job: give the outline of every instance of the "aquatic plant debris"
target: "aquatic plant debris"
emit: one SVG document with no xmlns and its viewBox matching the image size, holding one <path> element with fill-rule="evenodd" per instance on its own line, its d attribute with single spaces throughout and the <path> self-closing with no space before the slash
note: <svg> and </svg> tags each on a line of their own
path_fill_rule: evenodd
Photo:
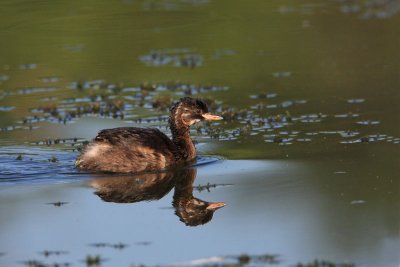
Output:
<svg viewBox="0 0 400 267">
<path fill-rule="evenodd" d="M 317 259 L 313 261 L 308 263 L 300 263 L 300 262 L 295 265 L 295 267 L 356 267 L 356 265 L 352 263 L 338 263 L 326 260 L 319 260 Z"/>
<path fill-rule="evenodd" d="M 249 265 L 250 266 L 262 266 L 279 264 L 282 261 L 280 255 L 276 254 L 263 254 L 257 255 L 242 254 L 238 255 L 216 256 L 205 258 L 195 259 L 190 261 L 178 263 L 173 263 L 173 266 L 228 266 L 237 267 Z"/>
<path fill-rule="evenodd" d="M 15 109 L 15 106 L 0 106 L 0 112 L 7 112 L 11 111 Z"/>
<path fill-rule="evenodd" d="M 139 57 L 139 60 L 147 66 L 165 66 L 167 65 L 175 67 L 183 67 L 192 68 L 202 66 L 204 62 L 203 56 L 199 54 L 195 53 L 190 49 L 186 48 L 177 48 L 175 49 L 166 49 L 152 50 L 146 54 Z"/>
<path fill-rule="evenodd" d="M 104 259 L 99 255 L 91 256 L 93 255 L 87 255 L 84 261 L 88 267 L 91 266 L 98 266 L 104 261 L 106 260 Z"/>
<path fill-rule="evenodd" d="M 51 97 L 41 98 L 45 103 L 31 110 L 31 115 L 25 117 L 13 125 L 0 128 L 0 132 L 20 130 L 34 130 L 38 128 L 39 123 L 46 122 L 58 124 L 66 124 L 73 123 L 85 116 L 93 116 L 117 119 L 129 124 L 139 124 L 155 126 L 162 130 L 167 129 L 169 106 L 177 99 L 183 96 L 201 96 L 208 93 L 229 91 L 229 87 L 225 86 L 206 85 L 200 85 L 177 82 L 158 83 L 152 82 L 143 82 L 138 85 L 127 85 L 119 83 L 110 83 L 101 79 L 70 82 L 68 88 L 76 90 L 79 96 L 64 98 Z M 210 97 L 205 99 L 211 109 L 223 116 L 224 120 L 212 125 L 206 123 L 194 126 L 192 133 L 199 139 L 217 139 L 221 141 L 240 141 L 251 136 L 264 136 L 264 143 L 278 144 L 280 146 L 307 144 L 317 140 L 332 140 L 344 145 L 367 143 L 384 142 L 397 145 L 400 141 L 394 137 L 380 135 L 364 134 L 360 129 L 354 130 L 349 123 L 346 129 L 330 131 L 308 132 L 294 131 L 286 136 L 284 132 L 277 129 L 299 129 L 303 127 L 311 127 L 326 128 L 322 126 L 330 121 L 343 119 L 355 124 L 367 127 L 380 124 L 380 121 L 366 118 L 358 119 L 361 115 L 352 111 L 343 113 L 327 114 L 322 111 L 303 114 L 299 111 L 299 105 L 307 105 L 309 101 L 305 99 L 285 100 L 276 92 L 264 92 L 249 96 L 253 104 L 247 107 L 239 109 L 227 105 Z M 73 138 L 68 139 L 50 139 L 32 142 L 37 145 L 63 145 L 78 150 L 85 140 Z M 17 91 L 21 94 L 26 94 L 56 90 L 56 87 L 28 87 Z M 357 104 L 365 102 L 365 98 L 358 97 L 345 100 L 350 104 Z M 146 110 L 150 113 L 144 117 L 137 114 L 137 110 Z M 57 81 L 56 76 L 46 76 L 51 81 Z M 183 49 L 174 52 L 184 53 L 190 51 Z M 3 110 L 8 110 L 12 107 L 3 107 Z M 276 103 L 270 103 L 275 99 L 279 99 Z M 51 158 L 50 162 L 56 162 L 55 158 Z M 297 110 L 293 116 L 292 110 Z M 329 137 L 336 134 L 338 137 Z"/>
<path fill-rule="evenodd" d="M 50 250 L 45 250 L 41 252 L 38 253 L 40 254 L 44 256 L 44 257 L 57 256 L 68 254 L 68 252 L 66 251 Z"/>
<path fill-rule="evenodd" d="M 341 4 L 340 9 L 341 12 L 347 14 L 354 14 L 361 19 L 388 19 L 392 17 L 400 12 L 400 3 L 397 1 L 389 1 L 371 0 L 367 1 L 357 0 L 346 0 L 344 1 L 340 1 Z"/>
<path fill-rule="evenodd" d="M 364 204 L 367 202 L 364 200 L 354 200 L 349 203 L 352 205 L 357 205 Z"/>
<path fill-rule="evenodd" d="M 121 242 L 113 244 L 112 243 L 100 242 L 99 243 L 95 243 L 88 245 L 90 246 L 98 248 L 112 248 L 120 250 L 127 248 L 130 245 L 122 243 Z"/>
<path fill-rule="evenodd" d="M 200 193 L 205 190 L 208 192 L 210 192 L 211 188 L 214 188 L 222 186 L 228 186 L 232 184 L 212 184 L 208 183 L 205 185 L 200 185 L 200 184 L 194 187 L 194 189 L 198 191 Z"/>
<path fill-rule="evenodd" d="M 0 74 L 0 82 L 3 82 L 9 80 L 10 77 L 8 75 Z"/>
<path fill-rule="evenodd" d="M 35 63 L 25 63 L 27 64 L 23 64 L 19 65 L 19 69 L 22 70 L 32 70 L 37 68 L 37 64 Z"/>
<path fill-rule="evenodd" d="M 277 78 L 285 78 L 291 76 L 292 73 L 289 71 L 283 71 L 279 72 L 274 72 L 272 75 Z"/>
<path fill-rule="evenodd" d="M 59 201 L 55 202 L 45 203 L 48 205 L 52 205 L 56 207 L 60 207 L 69 203 L 70 202 L 64 202 Z"/>
<path fill-rule="evenodd" d="M 209 3 L 209 0 L 187 0 L 181 1 L 165 0 L 161 1 L 157 0 L 146 0 L 142 3 L 142 7 L 143 11 L 176 11 L 189 7 L 194 7 L 204 5 Z"/>
</svg>

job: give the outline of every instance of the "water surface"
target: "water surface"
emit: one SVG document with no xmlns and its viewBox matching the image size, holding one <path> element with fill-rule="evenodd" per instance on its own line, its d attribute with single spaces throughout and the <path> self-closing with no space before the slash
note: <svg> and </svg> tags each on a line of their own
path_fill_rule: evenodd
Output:
<svg viewBox="0 0 400 267">
<path fill-rule="evenodd" d="M 78 266 L 90 265 L 90 259 L 104 259 L 103 266 L 158 265 L 178 264 L 183 265 L 238 264 L 288 266 L 310 263 L 317 259 L 339 265 L 397 267 L 400 263 L 400 198 L 399 161 L 400 129 L 398 125 L 400 92 L 398 44 L 399 40 L 399 4 L 395 1 L 254 1 L 250 3 L 226 1 L 174 1 L 142 0 L 107 3 L 52 1 L 2 1 L 0 5 L 0 226 L 0 266 L 17 266 L 42 263 L 72 264 Z M 157 127 L 168 134 L 167 119 L 169 103 L 187 95 L 206 99 L 212 111 L 223 116 L 223 121 L 194 127 L 192 133 L 203 163 L 193 167 L 192 183 L 180 184 L 183 174 L 149 177 L 103 177 L 74 170 L 73 164 L 82 144 L 94 137 L 100 129 L 124 126 Z M 190 226 L 176 212 L 173 201 L 177 199 L 176 191 L 184 192 L 185 199 L 226 203 L 204 225 Z M 113 185 L 125 180 L 132 185 L 132 192 L 140 192 L 148 184 L 161 180 L 160 191 L 146 191 L 141 201 L 133 201 L 129 194 L 119 192 L 132 202 L 104 201 L 97 193 L 101 184 L 107 190 L 122 188 Z"/>
</svg>

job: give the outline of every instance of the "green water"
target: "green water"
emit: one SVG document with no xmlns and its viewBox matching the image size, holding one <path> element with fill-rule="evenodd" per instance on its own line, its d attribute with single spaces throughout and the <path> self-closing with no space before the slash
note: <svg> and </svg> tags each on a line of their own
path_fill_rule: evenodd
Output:
<svg viewBox="0 0 400 267">
<path fill-rule="evenodd" d="M 290 266 L 322 259 L 337 263 L 353 263 L 357 266 L 398 266 L 400 262 L 400 189 L 399 168 L 400 60 L 398 50 L 400 43 L 400 4 L 396 1 L 288 1 L 162 0 L 132 1 L 4 1 L 0 3 L 0 212 L 0 265 L 15 266 L 29 260 L 68 262 L 82 266 L 87 255 L 106 255 L 104 266 L 128 266 L 132 264 L 170 264 L 217 256 L 223 257 L 247 253 L 252 255 L 279 254 L 279 266 Z M 220 185 L 193 195 L 208 201 L 223 201 L 228 205 L 216 212 L 212 221 L 196 228 L 186 226 L 167 208 L 171 206 L 172 192 L 159 201 L 130 204 L 113 204 L 102 202 L 87 185 L 92 175 L 78 173 L 72 166 L 78 147 L 83 141 L 92 139 L 100 129 L 122 126 L 159 127 L 166 132 L 166 106 L 189 92 L 195 97 L 208 99 L 211 109 L 225 118 L 222 122 L 196 127 L 192 132 L 200 154 L 222 157 L 222 161 L 199 167 L 195 183 Z M 103 242 L 129 244 L 128 249 L 120 251 L 93 248 L 87 244 Z M 64 250 L 68 252 L 48 259 L 37 253 L 46 250 Z M 56 209 L 44 204 L 63 200 L 69 203 Z M 165 99 L 165 108 L 152 107 L 154 101 Z M 134 245 L 144 241 L 152 243 L 145 246 Z"/>
</svg>

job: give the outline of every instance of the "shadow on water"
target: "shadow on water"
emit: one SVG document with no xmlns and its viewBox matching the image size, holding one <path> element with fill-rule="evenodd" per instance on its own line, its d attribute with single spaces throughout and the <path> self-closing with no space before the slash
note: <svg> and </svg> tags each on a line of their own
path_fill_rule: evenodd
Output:
<svg viewBox="0 0 400 267">
<path fill-rule="evenodd" d="M 172 204 L 175 209 L 175 213 L 180 219 L 184 223 L 188 226 L 197 226 L 210 222 L 215 211 L 220 208 L 226 205 L 222 202 L 207 202 L 193 196 L 193 184 L 196 178 L 197 170 L 193 168 L 186 168 L 184 169 L 178 169 L 171 171 L 133 175 L 128 175 L 120 176 L 116 175 L 92 179 L 87 183 L 98 191 L 94 192 L 104 201 L 118 203 L 132 203 L 144 201 L 158 200 L 162 198 L 170 192 L 174 188 L 173 200 Z"/>
</svg>

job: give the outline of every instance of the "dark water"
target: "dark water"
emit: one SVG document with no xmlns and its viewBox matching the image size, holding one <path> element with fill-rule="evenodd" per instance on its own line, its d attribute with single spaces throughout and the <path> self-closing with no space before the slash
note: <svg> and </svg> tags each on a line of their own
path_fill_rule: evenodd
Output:
<svg viewBox="0 0 400 267">
<path fill-rule="evenodd" d="M 100 260 L 102 266 L 161 265 L 199 265 L 248 264 L 252 266 L 294 266 L 314 262 L 312 266 L 367 266 L 398 267 L 400 263 L 400 132 L 399 123 L 400 105 L 400 60 L 398 50 L 400 39 L 400 1 L 288 1 L 127 0 L 114 2 L 84 1 L 1 1 L 0 9 L 0 266 L 56 266 L 92 266 Z M 99 129 L 123 126 L 158 127 L 167 133 L 167 110 L 170 103 L 186 95 L 207 99 L 211 110 L 225 118 L 220 122 L 195 126 L 192 132 L 200 157 L 199 164 L 186 172 L 159 174 L 147 176 L 107 177 L 75 171 L 73 164 L 81 145 L 95 136 Z M 224 202 L 226 206 L 215 211 L 211 219 L 202 204 Z M 182 202 L 194 210 L 180 209 Z"/>
</svg>

